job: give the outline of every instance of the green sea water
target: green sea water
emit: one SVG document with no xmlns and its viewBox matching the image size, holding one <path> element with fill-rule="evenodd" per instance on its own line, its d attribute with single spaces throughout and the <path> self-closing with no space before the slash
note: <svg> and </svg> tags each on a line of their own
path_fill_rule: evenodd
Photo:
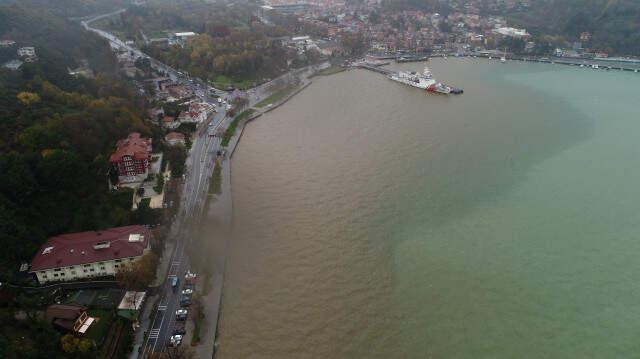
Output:
<svg viewBox="0 0 640 359">
<path fill-rule="evenodd" d="M 504 64 L 477 59 L 432 60 L 428 65 L 439 80 L 466 89 L 462 96 L 431 96 L 385 79 L 381 75 L 358 70 L 318 79 L 292 101 L 249 125 L 233 160 L 234 225 L 226 276 L 219 339 L 222 358 L 640 358 L 640 239 L 639 202 L 640 74 L 598 71 L 562 66 L 512 62 Z M 400 68 L 422 71 L 422 64 L 403 64 Z"/>
</svg>

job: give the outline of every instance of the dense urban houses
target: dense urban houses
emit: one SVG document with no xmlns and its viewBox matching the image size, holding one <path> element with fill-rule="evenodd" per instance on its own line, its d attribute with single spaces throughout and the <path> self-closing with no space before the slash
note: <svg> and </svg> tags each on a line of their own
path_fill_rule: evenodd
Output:
<svg viewBox="0 0 640 359">
<path fill-rule="evenodd" d="M 144 180 L 147 176 L 151 161 L 152 149 L 152 138 L 143 138 L 138 132 L 133 132 L 125 139 L 119 140 L 116 145 L 116 151 L 110 157 L 110 162 L 114 170 L 117 171 L 119 182 L 124 183 L 139 182 Z"/>
<path fill-rule="evenodd" d="M 64 234 L 50 238 L 38 251 L 32 261 L 30 272 L 34 274 L 40 284 L 58 281 L 70 281 L 80 279 L 114 275 L 122 265 L 134 262 L 150 251 L 150 244 L 152 237 L 150 230 L 144 226 L 134 225 L 108 229 L 101 231 L 93 231 Z"/>
</svg>

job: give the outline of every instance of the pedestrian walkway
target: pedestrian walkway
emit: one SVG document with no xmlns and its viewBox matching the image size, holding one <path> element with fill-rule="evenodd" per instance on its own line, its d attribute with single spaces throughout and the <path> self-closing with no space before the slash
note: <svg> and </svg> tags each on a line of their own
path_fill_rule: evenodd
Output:
<svg viewBox="0 0 640 359">
<path fill-rule="evenodd" d="M 142 347 L 145 339 L 145 332 L 149 327 L 151 323 L 151 316 L 153 313 L 153 308 L 158 299 L 158 296 L 151 296 L 147 298 L 147 300 L 142 313 L 139 318 L 140 322 L 140 327 L 135 331 L 132 351 L 130 355 L 130 359 L 138 359 L 142 351 Z"/>
<path fill-rule="evenodd" d="M 217 335 L 217 327 L 220 311 L 224 279 L 224 271 L 226 256 L 226 250 L 228 246 L 229 236 L 218 236 L 213 240 L 217 242 L 213 245 L 216 249 L 208 262 L 207 272 L 212 274 L 205 279 L 209 282 L 200 286 L 201 289 L 206 285 L 208 289 L 201 299 L 201 302 L 205 304 L 203 309 L 204 313 L 204 317 L 201 328 L 201 339 L 199 344 L 193 348 L 194 358 L 212 358 L 215 351 L 215 342 Z M 221 168 L 221 190 L 219 195 L 210 203 L 206 214 L 207 222 L 212 223 L 218 228 L 224 227 L 229 228 L 231 224 L 232 214 L 231 175 L 231 164 L 228 158 L 220 160 Z M 223 230 L 222 233 L 229 232 Z"/>
</svg>

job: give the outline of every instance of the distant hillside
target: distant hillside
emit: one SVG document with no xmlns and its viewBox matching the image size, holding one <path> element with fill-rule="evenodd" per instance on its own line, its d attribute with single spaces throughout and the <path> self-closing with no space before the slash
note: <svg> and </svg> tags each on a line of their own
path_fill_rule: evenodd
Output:
<svg viewBox="0 0 640 359">
<path fill-rule="evenodd" d="M 61 18 L 45 10 L 33 11 L 14 5 L 0 6 L 0 39 L 8 39 L 16 41 L 18 46 L 34 46 L 39 57 L 47 59 L 46 64 L 57 67 L 57 71 L 66 70 L 67 66 L 72 68 L 78 66 L 82 60 L 87 60 L 92 68 L 99 72 L 113 72 L 115 68 L 115 60 L 106 41 L 91 33 L 84 31 L 79 24 Z M 15 56 L 15 49 L 8 54 L 0 54 L 0 60 L 7 61 L 6 56 Z"/>
<path fill-rule="evenodd" d="M 640 1 L 634 0 L 536 0 L 531 2 L 531 8 L 525 11 L 521 11 L 508 14 L 509 18 L 535 32 L 561 35 L 570 40 L 577 39 L 580 33 L 586 31 L 591 33 L 593 37 L 589 45 L 593 48 L 614 53 L 640 55 Z"/>
<path fill-rule="evenodd" d="M 50 11 L 62 17 L 80 17 L 89 15 L 93 15 L 105 13 L 124 7 L 130 4 L 132 0 L 0 0 L 0 5 L 19 5 L 31 9 L 41 9 L 46 11 Z"/>
<path fill-rule="evenodd" d="M 72 231 L 91 230 L 129 224 L 138 218 L 130 213 L 131 193 L 109 194 L 105 181 L 109 167 L 107 159 L 117 139 L 125 137 L 130 131 L 138 131 L 147 136 L 152 135 L 152 129 L 142 121 L 144 105 L 132 86 L 117 75 L 114 56 L 111 52 L 108 43 L 74 23 L 40 9 L 36 11 L 11 5 L 0 7 L 0 39 L 10 39 L 18 42 L 16 46 L 0 49 L 0 58 L 15 58 L 18 46 L 34 46 L 38 59 L 31 63 L 26 63 L 17 71 L 0 68 L 0 174 L 0 242 L 0 280 L 4 282 L 21 261 L 28 261 L 48 236 Z M 87 58 L 91 67 L 99 71 L 95 79 L 76 78 L 68 74 L 67 67 L 77 64 Z M 30 356 L 19 354 L 14 358 L 48 358 L 59 357 L 40 353 Z"/>
</svg>

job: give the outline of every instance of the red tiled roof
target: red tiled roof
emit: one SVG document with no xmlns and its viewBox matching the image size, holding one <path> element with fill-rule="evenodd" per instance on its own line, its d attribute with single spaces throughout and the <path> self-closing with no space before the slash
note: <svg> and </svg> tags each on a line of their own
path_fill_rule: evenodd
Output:
<svg viewBox="0 0 640 359">
<path fill-rule="evenodd" d="M 163 118 L 163 122 L 166 123 L 170 123 L 174 121 L 175 119 L 174 117 L 170 116 L 166 116 Z"/>
<path fill-rule="evenodd" d="M 134 225 L 132 226 L 118 227 L 96 232 L 92 231 L 65 234 L 49 238 L 40 248 L 32 261 L 31 272 L 35 271 L 111 260 L 131 257 L 140 256 L 149 243 L 151 233 L 149 229 L 143 226 Z M 138 234 L 144 237 L 139 241 L 130 241 L 130 235 Z M 109 243 L 98 249 L 93 247 L 100 243 Z"/>
<path fill-rule="evenodd" d="M 110 157 L 110 162 L 120 162 L 123 156 L 127 155 L 137 160 L 142 160 L 148 158 L 152 139 L 148 138 L 142 138 L 139 133 L 133 132 L 125 139 L 119 140 L 116 145 L 116 150 Z"/>
<path fill-rule="evenodd" d="M 165 140 L 169 141 L 174 140 L 184 140 L 185 136 L 181 133 L 177 132 L 170 132 L 165 136 Z"/>
</svg>

